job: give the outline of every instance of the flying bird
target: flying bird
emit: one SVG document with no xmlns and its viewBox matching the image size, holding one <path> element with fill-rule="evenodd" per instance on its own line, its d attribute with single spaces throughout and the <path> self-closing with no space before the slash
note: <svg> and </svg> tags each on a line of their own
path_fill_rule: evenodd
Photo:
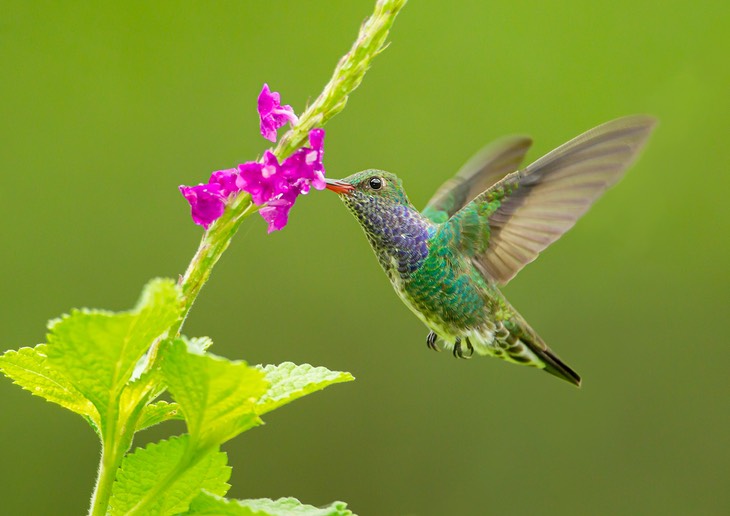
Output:
<svg viewBox="0 0 730 516">
<path fill-rule="evenodd" d="M 486 147 L 460 169 L 456 176 L 444 183 L 420 213 L 409 201 L 400 179 L 392 173 L 371 169 L 356 173 L 341 180 L 327 180 L 327 188 L 336 193 L 359 222 L 379 262 L 400 298 L 430 330 L 425 342 L 433 350 L 450 349 L 455 357 L 468 358 L 476 354 L 497 357 L 513 363 L 536 367 L 578 386 L 582 383 L 580 376 L 556 355 L 507 300 L 500 290 L 527 264 L 574 225 L 600 195 L 619 180 L 641 151 L 657 121 L 650 116 L 636 115 L 616 119 L 592 129 L 571 140 L 524 168 L 519 167 L 532 142 L 529 137 L 515 136 L 503 138 Z"/>
</svg>

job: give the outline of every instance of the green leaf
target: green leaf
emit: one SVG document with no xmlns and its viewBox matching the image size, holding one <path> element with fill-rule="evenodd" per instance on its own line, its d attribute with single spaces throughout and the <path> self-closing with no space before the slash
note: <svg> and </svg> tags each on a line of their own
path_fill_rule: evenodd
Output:
<svg viewBox="0 0 730 516">
<path fill-rule="evenodd" d="M 10 350 L 0 356 L 0 370 L 16 384 L 35 395 L 75 412 L 89 419 L 98 427 L 99 423 L 99 414 L 94 405 L 79 392 L 65 376 L 48 364 L 45 344 L 40 344 L 33 348 L 23 347 L 16 351 Z"/>
<path fill-rule="evenodd" d="M 346 372 L 331 371 L 323 367 L 315 367 L 308 364 L 296 365 L 290 362 L 286 362 L 279 365 L 256 366 L 266 374 L 265 378 L 271 384 L 266 393 L 259 401 L 256 409 L 259 414 L 264 414 L 294 400 L 333 384 L 355 380 L 353 376 Z"/>
<path fill-rule="evenodd" d="M 189 350 L 193 353 L 202 354 L 210 348 L 213 344 L 212 340 L 208 337 L 195 337 L 189 338 L 185 336 L 181 336 L 182 339 L 186 341 Z"/>
<path fill-rule="evenodd" d="M 175 419 L 180 420 L 184 418 L 177 403 L 169 403 L 165 401 L 160 401 L 145 406 L 137 423 L 135 431 L 140 431 L 165 421 Z"/>
<path fill-rule="evenodd" d="M 116 313 L 88 310 L 73 310 L 70 314 L 50 323 L 47 350 L 49 364 L 66 376 L 71 384 L 83 395 L 92 402 L 101 415 L 103 427 L 108 407 L 116 402 L 119 394 L 132 375 L 135 366 L 154 341 L 162 334 L 180 317 L 181 309 L 179 290 L 172 280 L 156 279 L 148 283 L 136 308 L 128 312 Z"/>
<path fill-rule="evenodd" d="M 135 367 L 135 372 L 132 377 L 132 381 L 127 384 L 122 392 L 120 403 L 123 413 L 130 413 L 140 407 L 140 401 L 150 402 L 158 397 L 166 389 L 158 360 L 154 367 L 150 367 L 146 358 L 139 361 Z M 208 337 L 194 338 L 190 339 L 184 336 L 180 336 L 190 349 L 197 353 L 202 353 L 213 343 Z M 170 347 L 163 343 L 158 347 L 158 355 L 162 355 Z M 174 419 L 184 419 L 177 406 L 178 414 Z M 137 426 L 138 430 L 143 428 L 138 421 Z M 162 422 L 158 421 L 152 424 Z"/>
<path fill-rule="evenodd" d="M 196 445 L 203 449 L 209 446 L 216 446 L 259 424 L 261 424 L 254 408 L 258 400 L 266 391 L 268 384 L 264 378 L 264 373 L 242 361 L 231 361 L 211 354 L 191 352 L 183 339 L 177 339 L 162 350 L 162 370 L 165 381 L 171 394 L 182 410 L 192 439 L 196 441 Z"/>
<path fill-rule="evenodd" d="M 150 403 L 160 395 L 164 390 L 163 380 L 159 365 L 158 365 L 141 374 L 138 378 L 132 380 L 127 383 L 121 393 L 119 400 L 120 413 L 125 414 L 137 420 L 136 428 L 140 430 L 139 423 L 139 418 L 143 416 L 146 404 Z M 135 411 L 141 412 L 138 416 L 132 416 Z"/>
<path fill-rule="evenodd" d="M 139 448 L 133 453 L 125 457 L 113 486 L 110 507 L 112 516 L 126 514 L 134 508 L 146 515 L 162 515 L 177 514 L 187 510 L 190 502 L 204 489 L 217 495 L 224 495 L 230 487 L 228 482 L 232 470 L 227 464 L 227 455 L 215 449 L 201 456 L 196 463 L 191 462 L 189 447 L 190 443 L 188 434 L 151 444 L 144 448 Z M 139 504 L 144 500 L 144 511 Z"/>
<path fill-rule="evenodd" d="M 337 501 L 326 507 L 320 508 L 303 504 L 294 498 L 281 498 L 277 500 L 266 499 L 236 500 L 230 500 L 205 492 L 197 496 L 190 505 L 187 515 L 206 516 L 343 516 L 353 516 L 352 512 L 346 508 L 346 503 Z"/>
</svg>

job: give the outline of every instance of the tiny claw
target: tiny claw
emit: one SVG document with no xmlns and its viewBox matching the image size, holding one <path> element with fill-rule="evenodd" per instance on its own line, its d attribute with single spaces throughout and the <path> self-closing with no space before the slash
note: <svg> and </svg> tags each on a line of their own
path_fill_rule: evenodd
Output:
<svg viewBox="0 0 730 516">
<path fill-rule="evenodd" d="M 454 347 L 453 350 L 453 355 L 454 357 L 463 358 L 463 353 L 461 347 L 461 338 L 457 337 L 455 341 Z"/>
<path fill-rule="evenodd" d="M 440 352 L 441 350 L 436 346 L 436 342 L 438 338 L 438 336 L 435 332 L 431 331 L 428 335 L 426 341 L 428 349 L 429 348 L 435 351 Z"/>
<path fill-rule="evenodd" d="M 472 357 L 474 353 L 474 349 L 472 344 L 470 341 L 469 337 L 466 337 L 466 342 L 467 348 L 469 351 L 469 355 L 467 356 L 463 356 L 462 358 L 468 359 Z"/>
<path fill-rule="evenodd" d="M 474 352 L 474 349 L 468 337 L 465 339 L 467 348 L 469 350 L 469 354 L 465 355 L 462 349 L 462 339 L 457 337 L 454 346 L 453 352 L 453 356 L 464 359 L 468 359 L 472 357 Z"/>
</svg>

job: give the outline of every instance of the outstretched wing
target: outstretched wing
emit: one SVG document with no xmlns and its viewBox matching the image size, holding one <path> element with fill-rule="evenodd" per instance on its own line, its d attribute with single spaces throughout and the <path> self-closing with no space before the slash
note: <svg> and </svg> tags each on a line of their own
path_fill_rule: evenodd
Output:
<svg viewBox="0 0 730 516">
<path fill-rule="evenodd" d="M 428 218 L 437 223 L 446 222 L 450 217 L 478 195 L 508 174 L 518 169 L 532 142 L 531 138 L 524 136 L 508 136 L 495 141 L 485 147 L 474 156 L 458 171 L 456 175 L 441 186 L 427 204 L 422 213 Z"/>
<path fill-rule="evenodd" d="M 506 284 L 528 263 L 534 260 L 541 251 L 564 234 L 604 191 L 618 181 L 629 166 L 634 162 L 656 124 L 656 120 L 649 116 L 637 115 L 617 119 L 590 130 L 552 151 L 524 169 L 510 174 L 481 194 L 450 219 L 439 231 L 446 231 L 462 251 L 470 255 L 485 275 L 499 284 Z"/>
</svg>

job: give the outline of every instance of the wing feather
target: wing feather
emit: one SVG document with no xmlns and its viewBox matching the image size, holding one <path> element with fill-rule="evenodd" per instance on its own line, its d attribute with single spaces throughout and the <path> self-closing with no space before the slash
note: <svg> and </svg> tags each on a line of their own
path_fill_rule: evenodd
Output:
<svg viewBox="0 0 730 516">
<path fill-rule="evenodd" d="M 509 136 L 495 141 L 485 147 L 473 157 L 459 170 L 455 176 L 443 184 L 436 192 L 423 210 L 423 214 L 434 222 L 445 222 L 450 217 L 478 195 L 508 174 L 518 169 L 533 141 L 527 136 Z"/>
<path fill-rule="evenodd" d="M 509 174 L 462 209 L 466 211 L 483 206 L 491 206 L 492 210 L 481 210 L 488 214 L 484 237 L 489 239 L 487 249 L 474 255 L 475 262 L 485 274 L 499 284 L 506 284 L 528 263 L 534 260 L 544 249 L 570 229 L 600 195 L 622 177 L 626 169 L 635 161 L 657 122 L 653 117 L 637 115 L 618 119 L 592 129 L 561 146 L 536 161 L 523 170 Z M 465 219 L 459 211 L 447 223 L 462 224 Z M 471 249 L 484 249 L 484 246 L 471 245 Z"/>
</svg>

